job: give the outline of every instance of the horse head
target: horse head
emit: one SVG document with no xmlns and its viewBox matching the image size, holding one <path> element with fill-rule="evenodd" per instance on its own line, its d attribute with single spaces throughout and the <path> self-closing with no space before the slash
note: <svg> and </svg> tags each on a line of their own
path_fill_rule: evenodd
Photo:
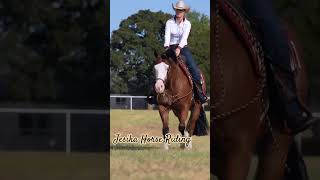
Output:
<svg viewBox="0 0 320 180">
<path fill-rule="evenodd" d="M 156 80 L 155 87 L 155 91 L 158 93 L 163 93 L 165 89 L 165 82 L 167 79 L 170 66 L 172 66 L 176 65 L 176 56 L 174 51 L 172 50 L 174 49 L 169 48 L 169 49 L 160 55 L 155 51 L 154 54 L 156 58 L 154 68 L 155 76 Z"/>
</svg>

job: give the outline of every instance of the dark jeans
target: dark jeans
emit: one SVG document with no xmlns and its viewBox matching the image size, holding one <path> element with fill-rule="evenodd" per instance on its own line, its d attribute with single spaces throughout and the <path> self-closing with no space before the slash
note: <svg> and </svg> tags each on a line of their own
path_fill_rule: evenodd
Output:
<svg viewBox="0 0 320 180">
<path fill-rule="evenodd" d="M 184 56 L 185 56 L 185 61 L 188 68 L 193 78 L 193 80 L 197 82 L 198 83 L 202 82 L 201 81 L 201 77 L 200 72 L 197 65 L 194 60 L 192 55 L 188 47 L 184 47 L 183 49 L 182 47 L 180 54 Z"/>
<path fill-rule="evenodd" d="M 268 59 L 270 63 L 276 65 L 282 69 L 287 71 L 287 72 L 291 73 L 290 64 L 290 54 L 287 36 L 282 29 L 282 24 L 274 9 L 272 4 L 272 0 L 243 0 L 243 6 L 245 11 L 250 18 L 253 19 L 258 26 L 262 40 L 262 45 L 265 51 L 267 58 L 268 56 L 272 59 Z"/>
<path fill-rule="evenodd" d="M 243 6 L 246 12 L 251 19 L 253 19 L 258 26 L 258 30 L 262 39 L 262 45 L 266 54 L 267 58 L 273 66 L 274 65 L 284 73 L 286 73 L 285 76 L 281 77 L 282 83 L 277 82 L 281 87 L 278 89 L 282 91 L 282 93 L 278 93 L 278 99 L 273 103 L 279 104 L 276 101 L 280 100 L 281 111 L 286 115 L 287 125 L 293 132 L 297 133 L 302 131 L 309 126 L 308 122 L 309 118 L 303 117 L 303 109 L 300 104 L 297 97 L 295 83 L 294 79 L 294 75 L 291 69 L 290 62 L 290 53 L 288 40 L 286 34 L 282 28 L 282 24 L 280 19 L 277 15 L 272 5 L 272 0 L 243 0 Z M 283 85 L 290 89 L 291 89 L 293 97 L 289 98 L 290 97 L 285 95 L 290 93 L 284 91 Z M 271 58 L 269 60 L 268 56 Z"/>
</svg>

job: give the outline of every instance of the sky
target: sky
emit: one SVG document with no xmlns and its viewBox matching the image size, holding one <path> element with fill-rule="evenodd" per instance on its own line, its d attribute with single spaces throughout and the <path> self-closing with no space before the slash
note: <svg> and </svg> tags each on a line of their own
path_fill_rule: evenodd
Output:
<svg viewBox="0 0 320 180">
<path fill-rule="evenodd" d="M 133 14 L 138 12 L 140 10 L 145 9 L 149 9 L 154 12 L 161 11 L 172 14 L 174 13 L 171 3 L 175 4 L 178 0 L 111 0 L 110 3 L 110 33 L 114 30 L 118 29 L 120 22 Z M 210 16 L 210 0 L 185 0 L 186 3 L 190 6 L 191 10 L 192 11 L 196 11 L 206 15 Z"/>
</svg>

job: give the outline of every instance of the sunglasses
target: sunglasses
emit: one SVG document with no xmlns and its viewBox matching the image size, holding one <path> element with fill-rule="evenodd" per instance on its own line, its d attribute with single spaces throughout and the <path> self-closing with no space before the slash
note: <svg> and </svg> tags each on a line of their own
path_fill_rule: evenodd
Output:
<svg viewBox="0 0 320 180">
<path fill-rule="evenodd" d="M 185 12 L 187 10 L 181 9 L 176 9 L 176 11 L 181 12 Z"/>
</svg>

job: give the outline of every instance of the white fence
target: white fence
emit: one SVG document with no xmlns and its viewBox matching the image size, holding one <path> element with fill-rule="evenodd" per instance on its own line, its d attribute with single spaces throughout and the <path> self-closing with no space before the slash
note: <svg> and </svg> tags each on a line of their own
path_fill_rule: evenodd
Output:
<svg viewBox="0 0 320 180">
<path fill-rule="evenodd" d="M 71 114 L 86 114 L 103 115 L 107 115 L 109 114 L 109 110 L 105 110 L 79 109 L 37 109 L 31 108 L 33 109 L 19 108 L 0 108 L 0 113 L 15 113 L 22 114 L 20 113 L 41 114 L 65 114 L 66 128 L 66 146 L 65 144 L 66 148 L 65 150 L 67 154 L 71 152 L 71 122 L 72 124 Z M 129 98 L 130 100 L 130 107 L 131 111 L 133 109 L 132 104 L 132 100 L 135 98 L 145 98 L 145 96 L 112 96 L 114 97 Z M 297 139 L 299 144 L 300 150 L 301 148 L 301 136 L 298 136 Z M 320 113 L 313 113 L 314 116 L 320 118 Z"/>
<path fill-rule="evenodd" d="M 66 153 L 70 153 L 71 151 L 71 122 L 72 124 L 71 114 L 87 114 L 102 115 L 106 115 L 110 114 L 108 110 L 104 110 L 80 109 L 38 109 L 33 108 L 28 109 L 24 108 L 0 108 L 0 113 L 15 113 L 22 114 L 20 113 L 35 114 L 65 114 L 66 128 L 66 146 L 65 144 L 66 150 L 65 148 Z"/>
<path fill-rule="evenodd" d="M 129 109 L 132 110 L 134 109 L 133 105 L 133 101 L 134 99 L 138 99 L 142 100 L 141 102 L 140 100 L 141 106 L 146 106 L 143 104 L 146 104 L 146 101 L 144 101 L 147 97 L 148 96 L 138 96 L 122 95 L 110 95 L 110 107 L 113 108 L 121 107 L 125 109 L 127 109 L 126 103 L 127 104 L 129 104 Z M 126 99 L 129 99 L 129 101 L 126 101 Z"/>
<path fill-rule="evenodd" d="M 147 109 L 147 104 L 146 100 L 147 96 L 139 96 L 121 95 L 110 95 L 110 108 L 113 109 L 131 109 L 129 110 L 138 109 Z M 205 106 L 209 105 L 207 103 L 203 105 Z M 209 98 L 210 100 L 210 97 Z"/>
</svg>

